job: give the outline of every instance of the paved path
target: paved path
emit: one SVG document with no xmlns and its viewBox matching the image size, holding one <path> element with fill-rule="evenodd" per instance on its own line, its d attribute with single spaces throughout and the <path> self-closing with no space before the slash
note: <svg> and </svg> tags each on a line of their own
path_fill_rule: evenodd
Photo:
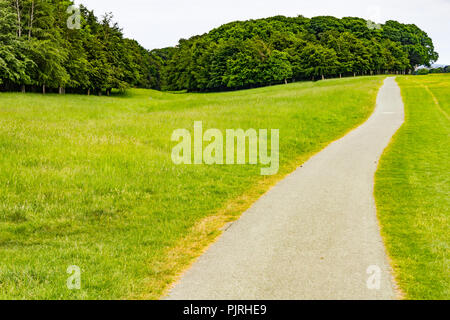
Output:
<svg viewBox="0 0 450 320">
<path fill-rule="evenodd" d="M 341 139 L 333 143 L 278 184 L 254 204 L 246 213 L 225 232 L 178 282 L 167 299 L 269 299 L 389 299 L 397 298 L 379 231 L 373 194 L 375 173 L 378 160 L 393 135 L 404 121 L 403 103 L 400 94 L 400 90 L 394 78 L 388 78 L 379 93 L 376 110 L 367 122 Z M 378 266 L 381 271 L 380 289 L 368 289 L 367 282 L 369 276 L 366 270 L 371 266 Z"/>
</svg>

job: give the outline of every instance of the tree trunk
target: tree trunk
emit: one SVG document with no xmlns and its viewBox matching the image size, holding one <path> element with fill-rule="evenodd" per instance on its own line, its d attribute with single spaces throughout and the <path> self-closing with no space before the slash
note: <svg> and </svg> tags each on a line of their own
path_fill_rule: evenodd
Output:
<svg viewBox="0 0 450 320">
<path fill-rule="evenodd" d="M 356 72 L 354 72 L 354 77 L 356 77 Z"/>
<path fill-rule="evenodd" d="M 32 0 L 31 4 L 30 17 L 29 25 L 28 40 L 31 40 L 33 26 L 34 20 L 34 16 L 35 2 L 36 1 Z"/>
<path fill-rule="evenodd" d="M 62 88 L 63 87 L 59 86 L 59 93 L 61 96 L 62 92 Z"/>
<path fill-rule="evenodd" d="M 20 7 L 19 0 L 15 0 L 14 5 L 16 10 L 17 18 L 17 34 L 18 38 L 20 38 L 22 34 L 21 17 L 21 12 Z"/>
<path fill-rule="evenodd" d="M 25 85 L 22 85 L 21 88 L 21 92 L 24 93 L 26 92 L 26 88 Z"/>
<path fill-rule="evenodd" d="M 285 84 L 289 84 L 288 83 L 287 79 L 283 80 L 285 81 Z"/>
<path fill-rule="evenodd" d="M 342 78 L 342 73 L 340 73 L 339 76 L 339 78 Z"/>
<path fill-rule="evenodd" d="M 42 93 L 45 94 L 46 94 L 46 87 L 44 83 L 42 86 Z"/>
<path fill-rule="evenodd" d="M 325 80 L 325 78 L 323 74 L 322 75 L 322 80 Z"/>
<path fill-rule="evenodd" d="M 91 90 L 89 87 L 87 94 L 89 96 L 90 96 L 90 92 Z"/>
</svg>

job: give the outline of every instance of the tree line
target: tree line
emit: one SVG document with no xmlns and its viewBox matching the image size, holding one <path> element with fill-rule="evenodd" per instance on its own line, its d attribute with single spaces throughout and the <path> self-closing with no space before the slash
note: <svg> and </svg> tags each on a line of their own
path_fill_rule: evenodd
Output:
<svg viewBox="0 0 450 320">
<path fill-rule="evenodd" d="M 68 28 L 71 13 L 67 9 L 74 4 L 72 0 L 0 0 L 0 91 L 66 92 L 95 94 L 110 94 L 112 89 L 124 90 L 129 87 L 151 88 L 160 90 L 217 91 L 247 88 L 311 79 L 387 73 L 409 73 L 419 65 L 429 65 L 438 58 L 431 40 L 426 33 L 416 26 L 387 21 L 384 25 L 376 25 L 360 18 L 337 18 L 326 16 L 311 18 L 278 16 L 265 19 L 231 22 L 202 35 L 180 40 L 177 46 L 149 51 L 135 41 L 124 37 L 122 31 L 109 12 L 99 18 L 84 6 L 79 7 L 79 28 Z"/>
<path fill-rule="evenodd" d="M 112 14 L 106 14 L 99 19 L 84 6 L 79 6 L 79 17 L 73 16 L 81 22 L 79 28 L 68 28 L 72 13 L 67 9 L 73 5 L 73 1 L 65 0 L 0 0 L 0 89 L 10 91 L 21 91 L 62 92 L 109 94 L 113 88 L 122 90 L 128 87 L 158 88 L 159 82 L 155 68 L 159 63 L 153 60 L 160 58 L 151 54 L 134 40 L 125 39 L 117 23 L 113 22 Z"/>
<path fill-rule="evenodd" d="M 408 25 L 393 21 L 388 21 L 383 25 L 376 25 L 363 19 L 349 17 L 341 19 L 328 16 L 322 16 L 313 18 L 276 16 L 272 18 L 233 22 L 217 28 L 206 34 L 188 39 L 182 39 L 176 47 L 153 51 L 164 57 L 160 75 L 162 89 L 170 90 L 211 91 L 247 88 L 281 83 L 290 81 L 323 79 L 327 77 L 336 77 L 393 73 L 411 73 L 418 65 L 429 65 L 438 59 L 438 55 L 434 50 L 433 42 L 426 33 L 414 25 Z"/>
<path fill-rule="evenodd" d="M 422 68 L 418 70 L 413 74 L 417 75 L 421 75 L 434 74 L 446 73 L 450 73 L 450 66 L 446 66 L 444 67 L 440 67 L 428 69 L 429 68 Z"/>
</svg>

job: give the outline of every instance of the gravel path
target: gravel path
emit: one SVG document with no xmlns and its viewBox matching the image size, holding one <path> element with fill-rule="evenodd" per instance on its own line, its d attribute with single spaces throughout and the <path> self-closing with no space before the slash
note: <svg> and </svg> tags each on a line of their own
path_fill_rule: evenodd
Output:
<svg viewBox="0 0 450 320">
<path fill-rule="evenodd" d="M 208 300 L 227 299 L 395 299 L 396 294 L 380 233 L 373 194 L 374 186 L 374 176 L 379 158 L 394 134 L 404 121 L 404 110 L 399 88 L 394 78 L 387 78 L 378 95 L 376 110 L 367 122 L 341 139 L 330 145 L 278 184 L 260 199 L 237 221 L 233 223 L 172 289 L 167 299 Z"/>
</svg>

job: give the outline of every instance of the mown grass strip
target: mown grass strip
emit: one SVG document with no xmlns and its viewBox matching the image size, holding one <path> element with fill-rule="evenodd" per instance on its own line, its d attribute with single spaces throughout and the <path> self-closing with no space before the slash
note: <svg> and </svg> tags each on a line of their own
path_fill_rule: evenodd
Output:
<svg viewBox="0 0 450 320">
<path fill-rule="evenodd" d="M 448 299 L 450 295 L 450 266 L 449 257 L 450 235 L 450 179 L 450 123 L 445 111 L 450 109 L 450 77 L 446 75 L 435 75 L 437 76 L 398 77 L 398 82 L 401 88 L 406 110 L 406 121 L 382 157 L 376 177 L 375 192 L 379 218 L 382 226 L 382 232 L 388 251 L 393 263 L 397 280 L 407 299 Z"/>
</svg>

